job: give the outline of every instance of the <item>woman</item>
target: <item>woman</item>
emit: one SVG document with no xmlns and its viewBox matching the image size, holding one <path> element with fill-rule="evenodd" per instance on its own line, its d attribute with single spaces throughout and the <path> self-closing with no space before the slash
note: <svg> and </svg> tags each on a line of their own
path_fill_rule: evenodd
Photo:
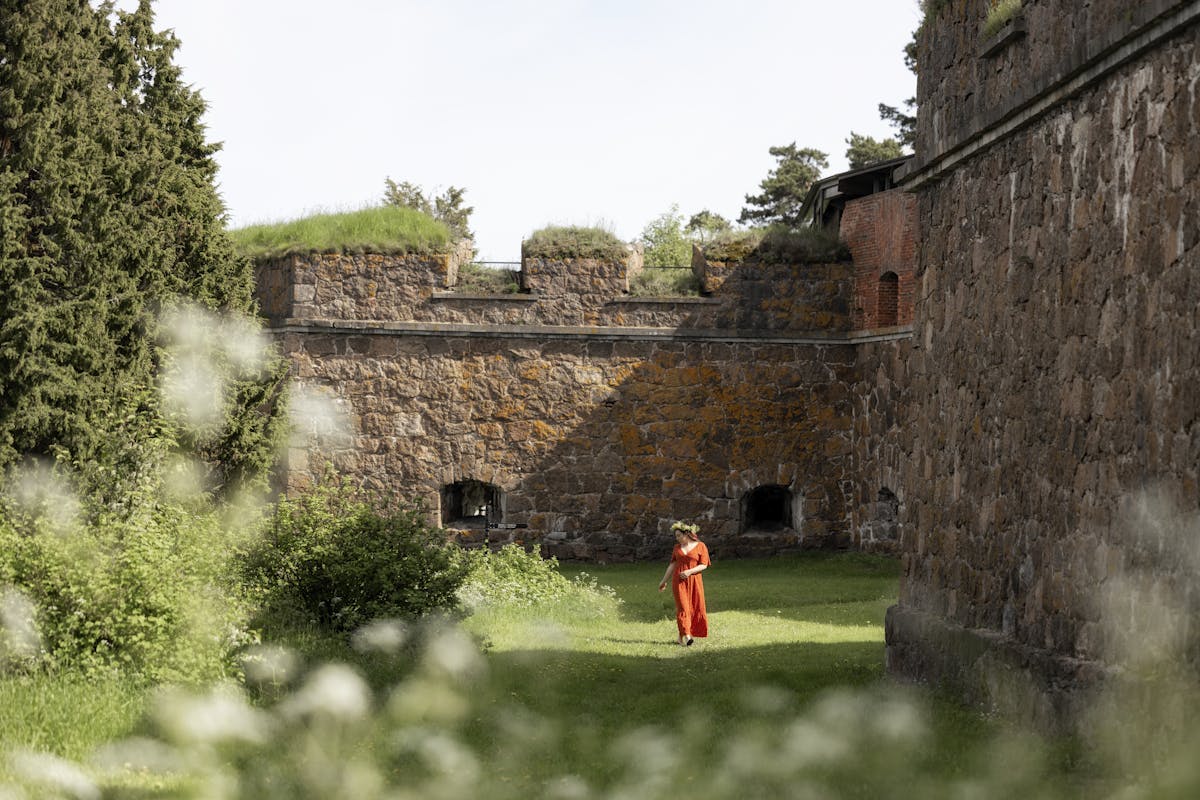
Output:
<svg viewBox="0 0 1200 800">
<path fill-rule="evenodd" d="M 698 539 L 699 526 L 676 521 L 671 527 L 677 543 L 672 552 L 672 557 L 658 589 L 662 592 L 670 580 L 672 587 L 680 645 L 689 646 L 693 644 L 693 637 L 706 637 L 708 632 L 704 592 L 701 574 L 711 563 L 706 545 Z"/>
</svg>

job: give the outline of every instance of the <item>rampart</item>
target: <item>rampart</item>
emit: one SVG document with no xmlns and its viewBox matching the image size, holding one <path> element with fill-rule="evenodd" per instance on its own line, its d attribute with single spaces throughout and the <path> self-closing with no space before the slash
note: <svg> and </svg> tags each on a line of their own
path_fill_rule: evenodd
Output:
<svg viewBox="0 0 1200 800">
<path fill-rule="evenodd" d="M 904 571 L 899 604 L 887 615 L 888 667 L 895 673 L 954 686 L 975 702 L 1022 712 L 1049 727 L 1075 717 L 1141 636 L 1157 630 L 1190 659 L 1196 656 L 1194 627 L 1174 624 L 1195 616 L 1200 600 L 1196 543 L 1186 524 L 1197 512 L 1200 471 L 1200 277 L 1200 2 L 1027 0 L 1018 19 L 988 41 L 979 34 L 989 3 L 949 1 L 920 39 L 918 157 L 904 186 L 917 194 L 920 230 L 914 338 L 903 366 L 880 357 L 879 378 L 855 390 L 856 402 L 893 407 L 900 423 L 878 448 L 877 479 L 897 485 Z"/>
<path fill-rule="evenodd" d="M 258 265 L 261 304 L 303 390 L 323 393 L 346 408 L 350 430 L 291 448 L 282 476 L 288 490 L 297 492 L 317 480 L 327 463 L 375 491 L 424 499 L 434 518 L 469 544 L 534 541 L 561 558 L 608 561 L 659 558 L 670 549 L 670 524 L 677 519 L 697 520 L 718 557 L 762 555 L 816 547 L 895 547 L 895 508 L 858 489 L 854 470 L 857 346 L 864 341 L 905 339 L 911 329 L 899 324 L 881 331 L 852 331 L 851 313 L 860 279 L 852 262 L 793 264 L 709 261 L 698 252 L 692 267 L 703 294 L 697 297 L 643 298 L 627 294 L 637 257 L 620 264 L 573 258 L 524 260 L 519 278 L 523 293 L 484 295 L 456 291 L 461 254 L 421 256 L 329 255 L 290 256 Z M 856 525 L 854 506 L 860 495 L 872 497 L 867 522 Z M 483 521 L 524 526 L 484 529 Z M 891 267 L 911 276 L 911 265 Z"/>
</svg>

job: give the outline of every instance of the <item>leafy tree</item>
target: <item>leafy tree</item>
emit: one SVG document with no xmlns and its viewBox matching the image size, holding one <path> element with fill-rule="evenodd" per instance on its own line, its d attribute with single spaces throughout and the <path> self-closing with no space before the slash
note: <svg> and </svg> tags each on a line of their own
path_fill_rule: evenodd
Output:
<svg viewBox="0 0 1200 800">
<path fill-rule="evenodd" d="M 700 244 L 707 243 L 717 236 L 732 229 L 732 223 L 722 216 L 705 209 L 691 216 L 684 228 L 689 237 Z"/>
<path fill-rule="evenodd" d="M 795 226 L 801 224 L 800 211 L 804 198 L 812 184 L 819 179 L 821 172 L 829 167 L 827 154 L 812 148 L 797 149 L 795 142 L 785 146 L 771 147 L 768 152 L 778 159 L 778 164 L 760 184 L 762 191 L 759 195 L 747 195 L 738 222 L 745 224 L 780 224 Z"/>
<path fill-rule="evenodd" d="M 216 147 L 204 141 L 202 98 L 185 85 L 172 61 L 178 40 L 154 31 L 150 0 L 143 0 L 135 12 L 113 14 L 108 3 L 96 9 L 83 0 L 0 0 L 0 278 L 6 290 L 0 294 L 0 466 L 27 454 L 51 455 L 81 464 L 135 458 L 139 441 L 187 439 L 185 431 L 159 421 L 155 384 L 161 353 L 157 346 L 157 316 L 162 309 L 186 300 L 219 311 L 245 314 L 253 311 L 251 265 L 235 254 L 224 228 L 224 209 L 214 186 Z M 224 459 L 220 473 L 228 479 L 260 468 L 268 459 L 276 416 L 240 425 L 191 441 L 205 456 Z M 247 418 L 274 405 L 278 371 L 249 380 L 230 396 L 227 412 Z M 130 448 L 112 443 L 117 428 Z"/>
<path fill-rule="evenodd" d="M 911 148 L 915 147 L 916 129 L 916 110 L 917 102 L 914 96 L 902 102 L 906 112 L 897 107 L 880 103 L 878 109 L 881 119 L 894 126 L 897 134 L 896 138 L 902 148 Z M 912 37 L 904 48 L 905 64 L 912 73 L 916 76 L 918 67 L 917 60 L 917 38 L 920 27 L 913 32 Z"/>
<path fill-rule="evenodd" d="M 903 152 L 901 145 L 896 139 L 890 138 L 878 141 L 871 137 L 851 132 L 850 137 L 846 140 L 848 147 L 846 154 L 851 169 L 858 169 L 872 164 L 901 156 Z"/>
<path fill-rule="evenodd" d="M 646 225 L 641 234 L 641 239 L 645 246 L 644 254 L 646 267 L 654 267 L 685 266 L 691 264 L 691 242 L 686 238 L 683 228 L 683 217 L 679 213 L 677 204 L 673 204 L 669 210 L 656 217 Z"/>
<path fill-rule="evenodd" d="M 449 186 L 442 194 L 429 198 L 421 186 L 405 181 L 398 184 L 389 177 L 385 179 L 384 203 L 413 209 L 426 214 L 446 224 L 457 239 L 473 239 L 473 234 L 469 226 L 469 219 L 475 208 L 465 205 L 465 188 Z"/>
</svg>

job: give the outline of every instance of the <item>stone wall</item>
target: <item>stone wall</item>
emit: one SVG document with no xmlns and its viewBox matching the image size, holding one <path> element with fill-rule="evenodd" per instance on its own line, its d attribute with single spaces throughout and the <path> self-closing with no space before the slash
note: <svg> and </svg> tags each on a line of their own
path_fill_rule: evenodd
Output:
<svg viewBox="0 0 1200 800">
<path fill-rule="evenodd" d="M 1010 706 L 1047 725 L 1069 718 L 1088 702 L 1088 690 L 1111 668 L 1128 639 L 1152 624 L 1200 610 L 1194 540 L 1174 521 L 1197 513 L 1200 460 L 1200 170 L 1200 30 L 1196 2 L 1026 1 L 1027 36 L 1013 38 L 997 55 L 980 56 L 978 30 L 986 2 L 950 3 L 921 44 L 919 165 L 908 184 L 919 192 L 920 247 L 915 335 L 902 394 L 898 459 L 884 453 L 885 480 L 898 462 L 904 571 L 899 604 L 888 613 L 888 658 L 892 672 L 955 685 L 973 701 Z M 1162 502 L 1154 518 L 1137 517 L 1148 495 Z M 885 394 L 896 370 L 884 369 L 876 386 Z"/>
<path fill-rule="evenodd" d="M 541 542 L 549 554 L 590 561 L 659 558 L 670 551 L 670 522 L 679 518 L 699 520 L 713 553 L 724 558 L 847 544 L 853 348 L 840 344 L 652 340 L 596 333 L 522 338 L 498 330 L 451 337 L 379 330 L 367 333 L 293 328 L 282 340 L 302 385 L 345 399 L 353 433 L 336 448 L 295 449 L 289 456 L 288 482 L 293 492 L 311 483 L 328 457 L 340 470 L 385 493 L 421 496 L 437 515 L 442 487 L 467 478 L 496 485 L 504 492 L 504 522 L 529 524 L 529 529 L 494 534 Z M 744 525 L 742 504 L 747 492 L 762 485 L 782 486 L 791 493 L 793 517 L 788 525 L 757 531 Z"/>
<path fill-rule="evenodd" d="M 453 291 L 457 264 L 454 258 L 313 255 L 260 264 L 260 300 L 290 360 L 302 394 L 333 399 L 346 417 L 345 428 L 298 442 L 290 449 L 282 478 L 289 492 L 302 491 L 331 465 L 373 490 L 425 499 L 436 521 L 446 517 L 447 487 L 466 481 L 488 484 L 500 492 L 498 517 L 527 528 L 490 531 L 491 544 L 510 538 L 540 542 L 548 553 L 565 558 L 608 561 L 659 558 L 669 551 L 672 520 L 697 519 L 714 553 L 726 557 L 770 554 L 812 547 L 843 547 L 853 543 L 852 388 L 856 373 L 854 345 L 848 336 L 851 264 L 708 263 L 701 255 L 694 266 L 709 292 L 703 297 L 647 298 L 628 296 L 627 265 L 583 260 L 526 260 L 520 280 L 528 292 L 509 295 L 462 294 Z M 483 526 L 464 524 L 463 543 L 480 544 Z"/>
</svg>

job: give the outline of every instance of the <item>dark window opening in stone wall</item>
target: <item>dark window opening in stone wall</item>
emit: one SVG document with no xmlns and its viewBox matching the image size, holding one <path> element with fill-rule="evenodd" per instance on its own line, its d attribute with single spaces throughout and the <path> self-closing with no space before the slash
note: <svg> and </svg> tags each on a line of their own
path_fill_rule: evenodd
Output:
<svg viewBox="0 0 1200 800">
<path fill-rule="evenodd" d="M 441 518 L 443 527 L 460 528 L 483 528 L 485 523 L 498 521 L 502 515 L 501 503 L 503 496 L 499 488 L 491 484 L 476 480 L 467 479 L 444 486 L 441 493 Z"/>
<path fill-rule="evenodd" d="M 883 487 L 879 491 L 875 505 L 872 523 L 873 535 L 876 540 L 893 541 L 897 539 L 898 530 L 899 502 L 898 498 L 889 488 Z"/>
<path fill-rule="evenodd" d="M 894 326 L 898 324 L 898 275 L 893 272 L 887 272 L 880 277 L 878 289 L 877 304 L 877 327 L 883 327 Z"/>
<path fill-rule="evenodd" d="M 743 496 L 743 532 L 764 532 L 777 531 L 793 527 L 793 511 L 792 493 L 786 486 L 767 485 L 755 488 Z"/>
</svg>

